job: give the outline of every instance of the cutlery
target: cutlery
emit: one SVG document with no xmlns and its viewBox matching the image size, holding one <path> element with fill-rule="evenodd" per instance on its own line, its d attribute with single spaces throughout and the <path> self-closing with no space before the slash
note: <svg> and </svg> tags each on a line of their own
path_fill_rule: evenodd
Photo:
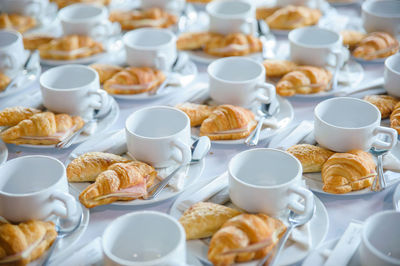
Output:
<svg viewBox="0 0 400 266">
<path fill-rule="evenodd" d="M 62 149 L 70 147 L 73 143 L 73 142 L 88 126 L 101 120 L 107 116 L 111 113 L 112 107 L 110 106 L 107 112 L 103 113 L 105 114 L 98 115 L 98 110 L 95 111 L 95 114 L 92 119 L 88 121 L 84 124 L 82 128 L 72 134 L 68 137 L 58 143 L 57 143 L 55 147 L 59 149 Z"/>
<path fill-rule="evenodd" d="M 208 137 L 203 136 L 198 139 L 193 143 L 191 148 L 192 158 L 189 164 L 191 164 L 199 162 L 205 157 L 210 149 L 211 145 L 210 140 Z M 149 188 L 149 193 L 151 193 L 152 192 L 151 196 L 147 197 L 146 200 L 150 200 L 156 198 L 169 182 L 175 174 L 185 166 L 187 165 L 183 164 L 182 164 L 177 168 L 170 174 L 164 179 L 160 182 L 156 184 Z"/>
<path fill-rule="evenodd" d="M 333 95 L 338 97 L 341 96 L 348 96 L 353 94 L 370 90 L 380 86 L 383 86 L 384 82 L 384 78 L 382 77 L 380 78 L 378 78 L 364 85 L 359 86 L 351 91 L 343 90 L 338 91 Z"/>
<path fill-rule="evenodd" d="M 263 60 L 268 59 L 273 59 L 276 57 L 274 51 L 274 49 L 276 45 L 276 40 L 274 36 L 270 33 L 270 30 L 268 24 L 263 20 L 257 20 L 257 32 L 260 39 L 262 43 L 262 56 Z"/>
<path fill-rule="evenodd" d="M 38 50 L 36 50 L 34 51 L 29 53 L 29 55 L 23 66 L 23 68 L 22 73 L 19 74 L 11 80 L 11 81 L 8 85 L 3 91 L 3 92 L 15 86 L 20 76 L 24 76 L 31 73 L 32 71 L 32 70 L 31 66 L 32 62 L 37 62 L 37 60 L 33 61 L 32 59 L 34 58 L 37 59 L 38 57 Z"/>
<path fill-rule="evenodd" d="M 264 121 L 279 112 L 280 108 L 278 103 L 278 105 L 271 106 L 277 102 L 276 100 L 270 103 L 266 104 L 262 103 L 259 108 L 258 113 L 260 116 L 257 126 L 245 141 L 246 146 L 255 146 L 258 144 L 259 140 L 260 132 L 262 128 Z"/>
<path fill-rule="evenodd" d="M 376 157 L 378 162 L 377 167 L 378 172 L 376 178 L 375 178 L 371 187 L 371 190 L 377 192 L 382 190 L 386 187 L 386 183 L 383 168 L 383 157 L 387 152 L 388 154 L 389 150 L 383 150 L 377 149 L 373 146 L 369 151 L 370 153 Z"/>
</svg>

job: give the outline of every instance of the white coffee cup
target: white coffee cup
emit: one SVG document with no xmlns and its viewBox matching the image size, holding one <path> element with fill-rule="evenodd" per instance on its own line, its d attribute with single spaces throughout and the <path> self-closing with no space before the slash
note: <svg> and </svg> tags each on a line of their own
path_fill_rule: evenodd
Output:
<svg viewBox="0 0 400 266">
<path fill-rule="evenodd" d="M 345 60 L 344 55 L 342 52 L 342 39 L 341 35 L 333 31 L 314 26 L 312 27 L 306 27 L 293 30 L 289 33 L 288 37 L 290 45 L 290 57 L 292 61 L 300 64 L 324 67 L 329 64 L 337 65 L 341 66 Z"/>
<path fill-rule="evenodd" d="M 381 115 L 377 107 L 361 99 L 346 97 L 338 97 L 326 100 L 318 104 L 314 111 L 314 132 L 316 140 L 321 146 L 337 152 L 346 152 L 353 149 L 359 149 L 367 151 L 372 147 L 379 149 L 391 149 L 397 144 L 397 131 L 391 128 L 380 126 L 381 119 Z M 385 142 L 377 139 L 377 134 L 384 134 L 390 136 L 390 142 Z"/>
<path fill-rule="evenodd" d="M 382 31 L 387 32 L 395 36 L 400 34 L 400 2 L 397 0 L 384 0 L 374 1 L 368 0 L 370 1 L 365 1 L 362 5 L 362 17 L 363 25 L 364 29 L 368 32 Z"/>
<path fill-rule="evenodd" d="M 107 93 L 100 89 L 99 77 L 97 72 L 88 66 L 80 65 L 65 65 L 49 69 L 41 75 L 40 80 L 41 90 L 44 106 L 50 110 L 59 113 L 64 113 L 72 115 L 78 115 L 86 119 L 92 118 L 95 110 L 100 110 L 98 116 L 108 111 L 109 101 L 109 97 Z"/>
<path fill-rule="evenodd" d="M 106 266 L 134 265 L 149 266 L 161 265 L 166 266 L 181 266 L 186 265 L 186 239 L 185 232 L 181 224 L 172 217 L 164 213 L 151 211 L 140 211 L 124 215 L 113 221 L 105 230 L 102 237 L 102 243 L 104 258 L 104 262 Z"/>
<path fill-rule="evenodd" d="M 251 106 L 254 102 L 269 103 L 272 101 L 276 101 L 276 94 L 275 87 L 271 84 L 265 82 L 266 78 L 265 69 L 260 63 L 250 58 L 238 57 L 230 57 L 216 60 L 208 66 L 209 85 L 210 95 L 215 102 L 219 104 L 229 104 L 247 107 Z"/>
<path fill-rule="evenodd" d="M 185 4 L 185 0 L 141 0 L 141 5 L 140 3 L 141 8 L 146 9 L 156 7 L 167 10 L 179 11 L 183 9 Z"/>
<path fill-rule="evenodd" d="M 214 1 L 206 5 L 206 10 L 209 16 L 209 31 L 218 33 L 226 35 L 228 34 L 241 32 L 247 34 L 253 34 L 255 27 L 255 6 L 251 2 L 244 0 L 222 0 L 218 1 Z"/>
<path fill-rule="evenodd" d="M 366 266 L 391 266 L 400 265 L 400 232 L 399 228 L 400 222 L 400 212 L 392 211 L 382 211 L 371 216 L 364 222 L 362 231 L 361 242 L 359 249 L 359 256 L 361 265 Z"/>
<path fill-rule="evenodd" d="M 160 106 L 142 108 L 129 116 L 125 123 L 127 146 L 128 152 L 136 159 L 148 163 L 154 167 L 158 168 L 167 167 L 177 163 L 180 164 L 186 164 L 190 162 L 191 158 L 191 142 L 190 119 L 185 113 L 176 108 Z"/>
<path fill-rule="evenodd" d="M 40 16 L 44 15 L 45 11 L 49 4 L 49 0 L 1 0 L 0 3 L 0 9 L 2 12 L 9 13 L 15 13 L 23 15 L 32 16 L 36 18 L 40 18 Z"/>
<path fill-rule="evenodd" d="M 169 70 L 171 67 L 177 56 L 176 41 L 176 36 L 170 30 L 162 29 L 144 28 L 131 31 L 125 34 L 123 40 L 126 52 L 126 60 L 129 66 L 144 67 L 151 67 L 163 70 Z"/>
<path fill-rule="evenodd" d="M 15 77 L 21 69 L 21 68 L 24 63 L 25 56 L 25 52 L 23 44 L 22 36 L 19 32 L 10 30 L 0 30 L 0 72 L 5 74 L 11 78 Z"/>
<path fill-rule="evenodd" d="M 114 34 L 118 34 L 120 31 L 120 27 L 118 23 L 113 23 L 108 20 L 108 13 L 107 9 L 103 6 L 96 5 L 90 4 L 75 4 L 65 7 L 59 11 L 58 16 L 60 20 L 62 27 L 64 35 L 70 35 L 75 34 L 89 36 L 95 39 L 102 39 Z"/>
<path fill-rule="evenodd" d="M 314 200 L 312 192 L 301 186 L 302 169 L 302 165 L 295 157 L 288 153 L 280 150 L 264 148 L 244 151 L 234 156 L 231 160 L 228 167 L 229 177 L 229 192 L 231 200 L 235 205 L 244 210 L 251 213 L 265 213 L 272 216 L 276 216 L 285 213 L 289 209 L 299 214 L 309 213 L 313 208 L 313 202 Z M 304 205 L 298 202 L 299 196 L 304 199 Z"/>
<path fill-rule="evenodd" d="M 34 219 L 42 220 L 48 218 L 52 215 L 56 215 L 64 218 L 68 217 L 76 211 L 76 203 L 74 198 L 68 192 L 68 184 L 64 165 L 58 160 L 52 157 L 37 155 L 26 156 L 13 159 L 0 166 L 0 216 L 12 222 L 22 222 Z"/>
<path fill-rule="evenodd" d="M 388 94 L 398 97 L 400 97 L 400 54 L 396 54 L 389 57 L 385 60 L 384 81 L 384 87 L 386 90 Z"/>
</svg>

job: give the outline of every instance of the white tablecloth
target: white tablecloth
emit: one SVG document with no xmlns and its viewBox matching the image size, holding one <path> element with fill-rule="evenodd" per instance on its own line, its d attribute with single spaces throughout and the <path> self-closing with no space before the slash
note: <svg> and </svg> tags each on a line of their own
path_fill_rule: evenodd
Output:
<svg viewBox="0 0 400 266">
<path fill-rule="evenodd" d="M 323 202 L 328 210 L 330 223 L 329 230 L 326 241 L 339 237 L 353 219 L 363 221 L 371 215 L 377 212 L 393 208 L 392 201 L 393 187 L 382 192 L 373 195 L 350 199 L 346 198 L 339 199 L 337 196 L 331 196 L 317 195 Z M 90 223 L 84 235 L 76 247 L 77 249 L 102 234 L 107 225 L 116 218 L 122 215 L 139 210 L 154 210 L 164 212 L 168 212 L 172 204 L 173 200 L 169 200 L 160 204 L 143 208 L 142 207 L 103 206 L 91 210 Z M 205 168 L 201 178 L 210 180 L 227 170 L 227 166 L 230 159 L 239 152 L 248 149 L 243 145 L 235 145 L 231 146 L 219 145 L 213 145 L 210 153 L 206 159 Z M 125 119 L 134 111 L 144 106 L 151 105 L 160 105 L 170 103 L 172 98 L 174 103 L 180 98 L 184 98 L 185 93 L 178 93 L 170 97 L 150 102 L 119 101 L 120 115 L 117 121 L 109 130 L 122 129 L 124 126 Z M 9 159 L 32 154 L 40 154 L 53 156 L 64 162 L 74 147 L 65 150 L 41 149 L 32 149 L 22 148 L 13 145 L 9 147 Z M 303 120 L 313 120 L 313 108 L 322 99 L 316 100 L 290 100 L 295 110 L 295 115 L 293 123 L 298 123 Z M 383 64 L 370 64 L 364 65 L 365 71 L 365 77 L 362 83 L 367 83 L 372 80 L 383 75 Z M 189 88 L 198 82 L 207 82 L 206 65 L 198 65 L 200 74 L 192 84 L 187 87 Z M 347 8 L 342 8 L 339 12 L 348 12 L 351 14 L 355 14 L 359 13 L 357 9 L 351 11 Z M 39 84 L 37 83 L 31 90 L 39 90 Z M 268 142 L 263 142 L 259 147 L 265 147 Z M 0 104 L 5 104 L 6 99 L 1 99 Z M 353 95 L 360 98 L 363 95 Z"/>
</svg>

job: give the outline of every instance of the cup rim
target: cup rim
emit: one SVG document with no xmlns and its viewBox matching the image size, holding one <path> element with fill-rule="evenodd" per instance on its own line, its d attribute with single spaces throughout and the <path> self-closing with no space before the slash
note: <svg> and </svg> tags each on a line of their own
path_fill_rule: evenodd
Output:
<svg viewBox="0 0 400 266">
<path fill-rule="evenodd" d="M 233 2 L 238 3 L 238 2 L 249 5 L 249 10 L 245 12 L 251 12 L 254 8 L 254 6 L 249 2 L 245 0 L 238 0 L 234 1 L 230 0 L 220 0 L 218 1 L 212 1 L 206 5 L 206 12 L 210 15 L 214 16 L 215 17 L 226 19 L 232 18 L 234 19 L 241 18 L 244 16 L 241 14 L 219 14 L 215 12 L 214 12 L 213 8 L 217 5 L 219 5 L 225 2 Z"/>
<path fill-rule="evenodd" d="M 363 12 L 368 14 L 369 15 L 381 18 L 388 19 L 400 19 L 400 13 L 397 15 L 383 15 L 377 14 L 372 11 L 367 9 L 368 8 L 373 4 L 374 4 L 377 2 L 391 2 L 395 3 L 398 1 L 396 0 L 378 0 L 380 1 L 373 0 L 369 0 L 363 2 L 361 7 Z"/>
<path fill-rule="evenodd" d="M 84 22 L 88 20 L 102 15 L 106 12 L 107 12 L 105 8 L 94 4 L 86 3 L 77 3 L 65 7 L 60 10 L 58 14 L 58 16 L 61 21 L 65 21 L 72 24 L 76 24 Z M 69 17 L 67 17 L 65 13 L 69 11 L 80 7 L 92 7 L 100 10 L 101 11 L 100 14 L 90 18 L 79 18 L 73 19 Z"/>
<path fill-rule="evenodd" d="M 167 29 L 149 28 L 139 28 L 141 29 L 137 29 L 126 32 L 123 36 L 123 42 L 125 46 L 131 49 L 139 50 L 152 51 L 158 48 L 162 48 L 176 42 L 176 38 L 175 34 L 171 31 Z M 155 46 L 141 46 L 130 43 L 128 39 L 132 35 L 137 34 L 141 32 L 147 32 L 145 31 L 150 32 L 161 32 L 161 33 L 169 35 L 170 39 L 168 42 Z"/>
<path fill-rule="evenodd" d="M 335 44 L 340 41 L 342 46 L 342 37 L 337 33 L 331 30 L 319 27 L 320 26 L 307 26 L 309 27 L 304 27 L 292 30 L 289 32 L 288 37 L 289 42 L 301 47 L 306 48 L 322 48 L 320 49 L 330 48 L 330 46 Z M 295 39 L 294 38 L 295 33 L 296 34 L 300 34 L 297 32 L 303 32 L 308 30 L 311 29 L 315 29 L 324 31 L 332 33 L 336 35 L 338 39 L 334 42 L 327 44 L 306 44 L 302 43 Z"/>
<path fill-rule="evenodd" d="M 392 55 L 387 58 L 384 63 L 386 68 L 392 72 L 398 75 L 400 75 L 400 71 L 395 70 L 391 65 L 388 65 L 392 62 L 391 61 L 395 60 L 396 57 L 399 57 L 399 62 L 400 60 L 400 54 L 398 53 L 393 55 Z"/>
<path fill-rule="evenodd" d="M 23 197 L 34 196 L 40 194 L 49 190 L 53 190 L 53 189 L 62 178 L 62 177 L 66 176 L 66 170 L 64 165 L 61 161 L 56 158 L 48 156 L 42 155 L 27 155 L 29 156 L 24 156 L 15 158 L 10 160 L 6 163 L 0 166 L 0 169 L 6 167 L 8 163 L 14 162 L 22 160 L 29 158 L 44 158 L 48 160 L 54 161 L 56 163 L 60 166 L 61 166 L 62 170 L 63 173 L 61 178 L 58 178 L 58 180 L 49 186 L 40 190 L 28 193 L 18 193 L 20 194 L 4 192 L 0 188 L 0 195 L 4 195 L 9 197 L 18 198 Z"/>
<path fill-rule="evenodd" d="M 265 76 L 265 68 L 258 62 L 251 58 L 242 57 L 238 56 L 233 56 L 231 57 L 221 58 L 213 61 L 207 68 L 207 74 L 212 78 L 218 81 L 223 83 L 234 84 L 243 84 L 255 81 L 259 79 L 261 77 Z M 220 64 L 226 61 L 231 61 L 236 60 L 238 59 L 243 61 L 247 61 L 256 64 L 260 68 L 261 72 L 257 77 L 251 79 L 240 81 L 231 81 L 222 79 L 218 77 L 212 73 L 211 68 L 218 64 Z"/>
<path fill-rule="evenodd" d="M 105 234 L 116 224 L 120 221 L 126 219 L 130 219 L 131 217 L 138 216 L 145 214 L 148 215 L 148 214 L 158 216 L 169 220 L 176 225 L 179 231 L 181 240 L 186 241 L 185 236 L 185 232 L 182 225 L 175 219 L 171 216 L 165 213 L 160 212 L 156 211 L 152 211 L 144 210 L 145 211 L 140 211 L 126 214 L 121 216 L 114 220 L 107 226 L 102 235 L 102 247 L 103 251 L 106 255 L 106 256 L 119 263 L 123 265 L 146 265 L 150 263 L 160 263 L 165 258 L 169 256 L 173 253 L 179 248 L 179 244 L 173 249 L 162 257 L 148 262 L 144 261 L 140 261 L 136 262 L 123 259 L 116 256 L 107 248 L 104 247 L 108 246 L 106 244 Z"/>
<path fill-rule="evenodd" d="M 314 110 L 314 117 L 319 121 L 325 125 L 327 126 L 336 128 L 344 130 L 365 129 L 372 126 L 372 125 L 381 120 L 381 115 L 377 107 L 372 104 L 361 99 L 349 97 L 334 97 L 336 98 L 331 98 L 318 103 Z M 334 125 L 322 119 L 319 113 L 319 109 L 320 109 L 322 105 L 332 101 L 339 101 L 343 99 L 346 99 L 361 102 L 370 106 L 371 107 L 373 107 L 378 116 L 375 122 L 369 124 L 365 126 L 355 127 L 345 127 Z"/>
<path fill-rule="evenodd" d="M 129 134 L 138 138 L 144 139 L 147 140 L 163 140 L 171 138 L 178 135 L 185 130 L 188 125 L 190 125 L 190 120 L 188 116 L 182 111 L 177 108 L 173 107 L 165 106 L 149 106 L 137 110 L 128 116 L 125 122 L 125 131 L 129 133 Z M 182 129 L 175 133 L 170 135 L 159 137 L 148 137 L 140 135 L 135 133 L 129 128 L 128 129 L 128 125 L 135 115 L 140 112 L 144 112 L 153 109 L 164 109 L 176 111 L 178 113 L 179 113 L 185 117 L 186 124 Z"/>
<path fill-rule="evenodd" d="M 17 35 L 17 41 L 20 40 L 22 41 L 23 38 L 21 33 L 15 30 L 11 29 L 2 29 L 1 28 L 0 33 L 3 32 L 5 32 Z M 15 45 L 16 42 L 14 42 L 7 45 L 1 47 L 3 48 L 9 47 Z"/>
<path fill-rule="evenodd" d="M 284 187 L 288 185 L 296 179 L 302 172 L 302 166 L 299 160 L 294 156 L 287 152 L 278 149 L 270 148 L 256 148 L 254 149 L 246 150 L 239 153 L 234 156 L 230 161 L 228 165 L 228 170 L 229 176 L 242 185 L 253 188 L 260 189 L 272 189 Z M 299 170 L 298 174 L 288 181 L 287 182 L 276 185 L 256 185 L 248 183 L 240 179 L 235 175 L 232 172 L 231 167 L 232 169 L 233 160 L 240 156 L 241 156 L 246 153 L 250 153 L 256 151 L 261 151 L 259 150 L 265 151 L 269 151 L 281 153 L 285 154 L 285 156 L 287 156 L 295 161 L 299 169 Z"/>
<path fill-rule="evenodd" d="M 366 245 L 367 249 L 373 253 L 376 256 L 385 261 L 389 263 L 398 264 L 400 264 L 400 259 L 389 257 L 385 254 L 373 246 L 371 242 L 369 240 L 367 236 L 366 227 L 370 222 L 378 217 L 383 216 L 385 216 L 389 214 L 395 214 L 400 215 L 400 212 L 393 210 L 385 210 L 387 211 L 382 211 L 374 214 L 367 218 L 364 223 L 363 225 L 362 236 L 362 240 L 365 245 Z"/>
<path fill-rule="evenodd" d="M 100 84 L 99 80 L 99 76 L 97 72 L 95 70 L 88 66 L 76 64 L 65 64 L 67 65 L 63 65 L 51 68 L 45 71 L 45 72 L 41 74 L 39 79 L 40 87 L 46 89 L 46 90 L 59 91 L 78 91 L 85 87 L 90 86 L 95 83 L 96 84 Z M 67 88 L 63 89 L 55 88 L 46 84 L 46 81 L 43 80 L 48 77 L 47 76 L 47 75 L 51 75 L 54 71 L 60 71 L 60 69 L 67 69 L 69 68 L 78 68 L 90 71 L 94 75 L 94 79 L 86 84 L 84 85 L 72 88 Z"/>
</svg>

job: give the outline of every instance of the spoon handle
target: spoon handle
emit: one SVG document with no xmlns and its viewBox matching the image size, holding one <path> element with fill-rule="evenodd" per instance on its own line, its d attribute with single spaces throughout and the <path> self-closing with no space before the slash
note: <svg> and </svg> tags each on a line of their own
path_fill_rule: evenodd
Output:
<svg viewBox="0 0 400 266">
<path fill-rule="evenodd" d="M 42 266 L 47 266 L 49 263 L 50 258 L 54 251 L 58 243 L 58 242 L 61 238 L 62 237 L 58 236 L 57 237 L 51 246 L 47 253 L 45 260 L 43 261 Z"/>
<path fill-rule="evenodd" d="M 263 115 L 258 122 L 257 126 L 250 135 L 245 141 L 246 145 L 251 146 L 255 146 L 258 144 L 261 128 L 262 130 L 263 123 L 265 119 L 265 118 Z"/>
<path fill-rule="evenodd" d="M 150 186 L 149 192 L 154 191 L 151 196 L 147 197 L 146 200 L 150 200 L 153 199 L 158 196 L 158 195 L 164 188 L 174 176 L 184 165 L 178 166 L 175 170 L 159 183 L 151 187 Z"/>
<path fill-rule="evenodd" d="M 295 226 L 291 225 L 287 228 L 287 229 L 285 233 L 280 240 L 275 248 L 275 252 L 271 252 L 266 256 L 259 262 L 258 266 L 263 266 L 270 256 L 273 256 L 271 261 L 270 261 L 268 265 L 271 266 L 275 266 L 278 260 L 278 258 L 287 240 Z"/>
</svg>

